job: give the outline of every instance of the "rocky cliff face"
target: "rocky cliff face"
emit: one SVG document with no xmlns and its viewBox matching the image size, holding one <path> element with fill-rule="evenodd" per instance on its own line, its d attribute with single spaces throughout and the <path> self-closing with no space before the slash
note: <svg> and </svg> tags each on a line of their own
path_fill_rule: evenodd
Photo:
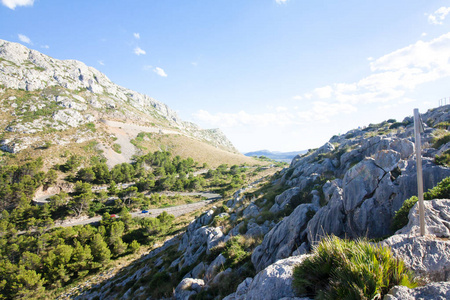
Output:
<svg viewBox="0 0 450 300">
<path fill-rule="evenodd" d="M 170 129 L 175 130 L 180 134 L 208 143 L 214 146 L 234 153 L 238 152 L 227 138 L 219 130 L 203 130 L 194 124 L 181 120 L 177 113 L 164 104 L 150 97 L 114 84 L 103 73 L 76 60 L 58 60 L 16 43 L 0 40 L 0 95 L 1 105 L 0 109 L 5 115 L 0 126 L 4 126 L 5 131 L 13 134 L 6 134 L 1 143 L 1 149 L 8 152 L 17 153 L 36 144 L 37 140 L 30 135 L 50 129 L 60 131 L 81 127 L 85 124 L 99 122 L 104 119 L 151 126 L 157 129 Z M 95 138 L 79 132 L 73 139 L 80 140 L 87 140 Z"/>
<path fill-rule="evenodd" d="M 113 280 L 96 292 L 88 293 L 79 298 L 85 299 L 95 296 L 113 295 L 107 287 L 117 285 L 127 277 L 135 278 L 137 274 L 155 274 L 168 271 L 176 278 L 181 278 L 174 294 L 176 299 L 187 299 L 191 297 L 213 296 L 225 286 L 235 286 L 225 299 L 296 299 L 291 286 L 293 266 L 302 262 L 313 245 L 324 235 L 335 235 L 350 238 L 366 237 L 370 238 L 391 237 L 383 241 L 381 245 L 390 246 L 394 254 L 404 260 L 406 265 L 422 276 L 427 275 L 428 280 L 449 280 L 449 200 L 431 201 L 427 203 L 428 237 L 416 237 L 418 220 L 416 206 L 411 211 L 409 216 L 410 224 L 395 234 L 390 227 L 394 215 L 406 199 L 417 193 L 417 185 L 413 125 L 410 117 L 399 123 L 392 120 L 351 131 L 344 135 L 332 137 L 325 145 L 295 158 L 289 167 L 270 180 L 272 188 L 276 188 L 276 196 L 267 192 L 267 185 L 256 182 L 245 188 L 237 191 L 232 197 L 194 220 L 177 240 L 168 242 L 178 254 L 171 262 L 169 268 L 160 267 L 167 258 L 162 251 L 154 252 L 161 256 L 154 261 L 144 260 L 145 266 L 136 267 L 132 273 Z M 450 175 L 450 168 L 436 163 L 435 155 L 441 155 L 449 149 L 447 123 L 450 119 L 450 106 L 437 108 L 422 115 L 425 125 L 425 131 L 422 137 L 423 153 L 424 190 L 435 186 L 438 182 Z M 449 293 L 448 284 L 431 284 L 426 288 L 407 291 L 402 288 L 394 288 L 389 299 L 402 299 L 403 295 L 429 295 L 429 300 Z M 146 295 L 145 288 L 137 284 L 121 291 L 130 299 Z M 246 245 L 247 241 L 255 241 L 252 246 Z M 237 257 L 243 260 L 236 264 Z M 221 292 L 221 297 L 228 295 Z"/>
</svg>

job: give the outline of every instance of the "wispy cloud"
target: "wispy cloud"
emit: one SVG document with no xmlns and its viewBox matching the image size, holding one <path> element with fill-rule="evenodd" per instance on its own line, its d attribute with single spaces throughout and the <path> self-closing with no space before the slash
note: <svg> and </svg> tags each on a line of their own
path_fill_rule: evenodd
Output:
<svg viewBox="0 0 450 300">
<path fill-rule="evenodd" d="M 49 45 L 41 45 L 41 48 L 48 49 L 50 48 Z"/>
<path fill-rule="evenodd" d="M 32 44 L 31 39 L 25 35 L 21 34 L 18 34 L 18 37 L 21 42 L 29 44 Z"/>
<path fill-rule="evenodd" d="M 134 38 L 139 39 L 140 39 L 140 34 L 138 33 L 133 33 Z"/>
<path fill-rule="evenodd" d="M 277 4 L 282 4 L 287 2 L 289 0 L 275 0 Z"/>
<path fill-rule="evenodd" d="M 3 0 L 1 1 L 3 5 L 13 10 L 18 6 L 32 6 L 34 2 L 34 0 Z"/>
<path fill-rule="evenodd" d="M 255 113 L 242 111 L 235 113 L 213 113 L 203 110 L 197 112 L 192 116 L 198 121 L 213 126 L 240 128 L 238 126 L 252 126 L 256 127 L 271 126 L 294 126 L 298 128 L 307 124 L 326 124 L 343 114 L 351 114 L 356 112 L 364 106 L 374 104 L 373 108 L 384 109 L 390 109 L 416 100 L 407 97 L 407 93 L 416 89 L 419 85 L 446 77 L 450 77 L 450 32 L 428 42 L 420 41 L 377 58 L 372 59 L 369 63 L 370 73 L 356 82 L 348 83 L 334 83 L 314 89 L 306 93 L 293 97 L 301 107 L 278 107 L 269 109 L 264 113 Z"/>
<path fill-rule="evenodd" d="M 104 61 L 103 60 L 99 60 L 98 63 L 103 66 L 105 65 Z"/>
<path fill-rule="evenodd" d="M 166 77 L 168 76 L 165 71 L 161 68 L 159 67 L 155 67 L 154 70 L 154 72 L 158 75 L 162 77 Z"/>
<path fill-rule="evenodd" d="M 382 103 L 403 97 L 409 91 L 413 90 L 419 85 L 446 77 L 450 76 L 450 32 L 428 42 L 420 41 L 413 44 L 383 56 L 370 62 L 370 66 L 371 74 L 354 83 L 336 83 L 323 87 L 314 89 L 313 91 L 304 94 L 304 98 L 319 99 L 324 99 L 331 98 L 342 103 L 349 103 L 353 104 L 362 103 Z"/>
<path fill-rule="evenodd" d="M 147 52 L 139 47 L 137 47 L 134 49 L 134 53 L 139 56 L 140 55 L 145 55 L 146 53 Z"/>
<path fill-rule="evenodd" d="M 428 22 L 435 25 L 443 25 L 443 22 L 447 16 L 450 12 L 450 7 L 442 7 L 438 9 L 432 14 L 428 14 Z"/>
</svg>

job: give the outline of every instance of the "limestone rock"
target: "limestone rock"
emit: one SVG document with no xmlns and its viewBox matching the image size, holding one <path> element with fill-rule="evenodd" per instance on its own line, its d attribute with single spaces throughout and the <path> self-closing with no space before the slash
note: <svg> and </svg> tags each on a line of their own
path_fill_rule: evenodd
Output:
<svg viewBox="0 0 450 300">
<path fill-rule="evenodd" d="M 212 279 L 213 279 L 220 269 L 221 268 L 222 268 L 226 261 L 226 258 L 221 254 L 219 254 L 216 258 L 210 265 L 207 269 L 205 273 L 205 279 L 208 281 Z"/>
<path fill-rule="evenodd" d="M 252 203 L 244 209 L 243 213 L 243 217 L 248 218 L 254 217 L 258 216 L 260 212 L 260 208 L 253 203 Z"/>
<path fill-rule="evenodd" d="M 426 234 L 433 235 L 442 238 L 450 238 L 450 200 L 446 199 L 436 199 L 429 201 L 424 201 L 425 221 L 426 226 L 425 231 Z M 403 228 L 396 232 L 396 234 L 407 234 L 415 236 L 419 235 L 420 231 L 419 208 L 418 210 L 419 204 L 418 201 L 411 210 L 408 216 L 409 221 L 407 225 Z"/>
<path fill-rule="evenodd" d="M 307 255 L 300 256 L 295 256 L 280 260 L 273 264 L 268 266 L 256 275 L 249 285 L 245 294 L 241 295 L 235 295 L 236 299 L 256 300 L 265 299 L 269 300 L 274 299 L 281 299 L 285 297 L 296 297 L 292 288 L 292 280 L 293 268 L 297 265 L 303 262 Z M 241 289 L 245 290 L 245 286 Z"/>
<path fill-rule="evenodd" d="M 406 266 L 415 272 L 415 274 L 420 275 L 432 281 L 445 281 L 450 280 L 450 258 L 448 254 L 450 253 L 450 241 L 439 239 L 429 236 L 419 237 L 421 236 L 413 237 L 403 234 L 395 235 L 381 242 L 383 246 L 389 246 L 396 257 L 400 258 L 404 261 Z"/>
<path fill-rule="evenodd" d="M 382 300 L 413 300 L 417 299 L 426 300 L 443 300 L 450 299 L 450 282 L 434 282 L 436 283 L 431 283 L 424 286 L 411 289 L 407 287 L 403 286 L 396 286 L 392 288 L 389 292 Z"/>
<path fill-rule="evenodd" d="M 299 194 L 300 194 L 301 190 L 299 187 L 294 187 L 285 191 L 281 194 L 276 196 L 274 205 L 271 207 L 270 211 L 274 213 L 276 213 L 282 210 L 288 205 L 289 205 L 291 199 Z"/>
<path fill-rule="evenodd" d="M 175 295 L 175 299 L 180 300 L 187 300 L 192 296 L 196 294 L 201 291 L 201 290 L 205 284 L 203 280 L 202 279 L 184 278 L 178 285 L 175 290 L 174 297 Z"/>
<path fill-rule="evenodd" d="M 317 206 L 310 204 L 301 204 L 292 212 L 290 216 L 286 217 L 273 228 L 270 232 L 266 234 L 263 241 L 254 251 L 251 258 L 253 264 L 258 272 L 277 260 L 290 256 L 295 249 L 304 241 L 306 240 L 306 227 L 313 214 L 318 210 Z"/>
</svg>

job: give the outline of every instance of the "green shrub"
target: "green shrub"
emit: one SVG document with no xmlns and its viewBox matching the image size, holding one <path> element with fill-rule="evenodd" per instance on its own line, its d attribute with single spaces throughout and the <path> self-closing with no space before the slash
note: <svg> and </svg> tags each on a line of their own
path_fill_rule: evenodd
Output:
<svg viewBox="0 0 450 300">
<path fill-rule="evenodd" d="M 417 203 L 418 199 L 415 195 L 410 198 L 405 200 L 401 208 L 396 212 L 391 225 L 391 230 L 396 231 L 402 228 L 407 225 L 408 221 L 408 217 L 410 209 Z M 450 199 L 450 177 L 447 177 L 437 184 L 435 187 L 424 193 L 424 200 L 441 199 Z"/>
<path fill-rule="evenodd" d="M 391 225 L 391 228 L 394 232 L 402 228 L 408 224 L 408 217 L 410 209 L 417 203 L 418 199 L 416 196 L 412 196 L 412 197 L 404 201 L 404 202 L 401 208 L 396 212 Z"/>
<path fill-rule="evenodd" d="M 112 145 L 113 150 L 118 153 L 121 154 L 121 145 L 116 143 Z"/>
<path fill-rule="evenodd" d="M 439 156 L 437 154 L 435 157 L 435 164 L 445 166 L 450 166 L 450 150 L 447 150 Z"/>
<path fill-rule="evenodd" d="M 394 258 L 389 249 L 373 245 L 364 240 L 352 241 L 342 240 L 336 237 L 326 237 L 315 247 L 311 256 L 305 259 L 303 263 L 294 268 L 293 279 L 293 287 L 299 295 L 317 299 L 381 299 L 394 285 L 402 285 L 412 288 L 417 285 L 411 272 L 406 269 L 402 261 Z"/>
<path fill-rule="evenodd" d="M 443 136 L 438 138 L 434 140 L 432 147 L 436 149 L 437 149 L 443 145 L 449 142 L 450 142 L 450 133 L 444 135 Z"/>
</svg>

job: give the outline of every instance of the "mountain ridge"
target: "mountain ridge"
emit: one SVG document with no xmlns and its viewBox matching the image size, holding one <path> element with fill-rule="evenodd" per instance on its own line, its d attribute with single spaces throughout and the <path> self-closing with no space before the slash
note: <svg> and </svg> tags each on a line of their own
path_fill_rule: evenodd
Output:
<svg viewBox="0 0 450 300">
<path fill-rule="evenodd" d="M 228 161 L 245 160 L 234 146 L 220 129 L 202 129 L 194 123 L 183 121 L 176 112 L 163 103 L 145 95 L 120 86 L 112 82 L 106 75 L 82 62 L 74 60 L 59 60 L 48 56 L 17 43 L 0 40 L 0 98 L 3 98 L 0 109 L 3 119 L 0 124 L 4 129 L 0 137 L 0 149 L 15 154 L 25 150 L 29 151 L 51 143 L 84 143 L 95 140 L 101 145 L 99 150 L 113 149 L 114 144 L 118 144 L 129 151 L 114 161 L 128 162 L 132 155 L 139 154 L 147 148 L 145 141 L 138 145 L 132 144 L 137 136 L 136 132 L 125 132 L 128 138 L 115 143 L 116 137 L 110 135 L 111 129 L 101 120 L 107 120 L 149 128 L 148 133 L 153 132 L 157 139 L 169 135 L 169 145 L 160 144 L 151 146 L 151 150 L 162 148 L 177 148 L 179 153 L 185 153 L 186 142 L 177 141 L 184 135 L 193 145 L 197 141 L 213 147 L 211 156 L 225 157 L 227 151 L 233 157 Z M 72 132 L 66 136 L 65 132 Z"/>
</svg>

